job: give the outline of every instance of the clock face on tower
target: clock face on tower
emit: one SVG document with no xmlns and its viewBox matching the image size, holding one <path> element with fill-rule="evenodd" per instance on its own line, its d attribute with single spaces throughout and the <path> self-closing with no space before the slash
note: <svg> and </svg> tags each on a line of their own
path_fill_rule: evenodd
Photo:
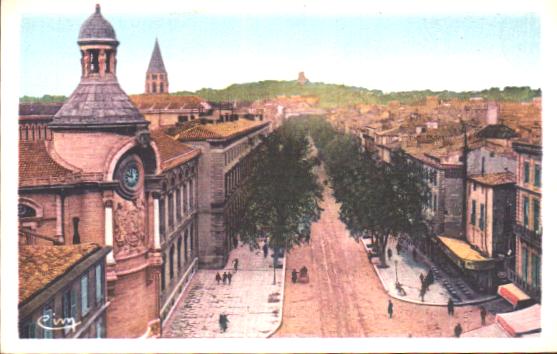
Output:
<svg viewBox="0 0 557 354">
<path fill-rule="evenodd" d="M 136 155 L 130 155 L 122 160 L 119 164 L 115 173 L 114 180 L 117 181 L 119 186 L 117 190 L 120 195 L 127 199 L 135 199 L 140 192 L 143 184 L 143 169 L 141 159 Z"/>
<path fill-rule="evenodd" d="M 128 165 L 125 171 L 123 176 L 125 185 L 130 188 L 133 188 L 138 184 L 139 180 L 139 171 L 136 165 L 135 164 L 132 164 Z"/>
</svg>

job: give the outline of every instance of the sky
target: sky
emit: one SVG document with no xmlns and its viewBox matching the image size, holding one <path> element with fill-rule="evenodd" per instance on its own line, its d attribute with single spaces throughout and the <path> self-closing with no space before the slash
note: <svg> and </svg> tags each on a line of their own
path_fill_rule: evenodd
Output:
<svg viewBox="0 0 557 354">
<path fill-rule="evenodd" d="M 304 71 L 310 81 L 343 84 L 381 90 L 386 92 L 417 89 L 448 90 L 479 90 L 496 86 L 541 86 L 540 43 L 540 20 L 534 12 L 497 13 L 417 13 L 369 11 L 358 12 L 355 5 L 351 11 L 330 12 L 308 11 L 255 11 L 248 14 L 240 11 L 201 11 L 189 10 L 173 12 L 171 7 L 149 13 L 149 3 L 140 6 L 143 11 L 124 12 L 119 8 L 110 9 L 114 2 L 101 3 L 102 15 L 113 24 L 119 41 L 117 75 L 124 90 L 130 94 L 144 91 L 144 78 L 156 37 L 159 41 L 162 54 L 169 77 L 171 92 L 182 90 L 194 91 L 204 87 L 220 89 L 231 84 L 267 80 L 295 80 L 299 71 Z M 80 55 L 76 42 L 80 25 L 94 10 L 94 4 L 85 2 L 68 13 L 55 14 L 51 11 L 23 13 L 20 24 L 20 95 L 71 94 L 80 79 Z"/>
</svg>

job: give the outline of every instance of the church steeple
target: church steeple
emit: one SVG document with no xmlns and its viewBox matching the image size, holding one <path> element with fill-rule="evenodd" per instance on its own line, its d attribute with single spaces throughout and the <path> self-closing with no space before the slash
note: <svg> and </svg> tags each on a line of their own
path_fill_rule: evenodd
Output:
<svg viewBox="0 0 557 354">
<path fill-rule="evenodd" d="M 145 89 L 145 93 L 150 94 L 168 93 L 168 79 L 167 74 L 162 57 L 159 46 L 158 39 L 156 39 L 150 62 L 148 68 L 146 76 Z"/>
</svg>

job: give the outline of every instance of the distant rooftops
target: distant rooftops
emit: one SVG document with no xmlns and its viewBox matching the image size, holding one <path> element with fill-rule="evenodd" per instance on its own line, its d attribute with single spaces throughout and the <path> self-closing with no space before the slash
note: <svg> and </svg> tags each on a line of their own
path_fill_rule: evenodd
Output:
<svg viewBox="0 0 557 354">
<path fill-rule="evenodd" d="M 172 110 L 195 109 L 210 109 L 211 107 L 208 103 L 198 96 L 164 95 L 158 95 L 143 94 L 139 95 L 131 95 L 130 98 L 134 105 L 141 111 L 156 110 Z"/>
<path fill-rule="evenodd" d="M 19 103 L 19 113 L 20 117 L 25 116 L 40 116 L 51 117 L 55 115 L 62 106 L 64 102 L 56 102 L 52 103 Z"/>
<path fill-rule="evenodd" d="M 197 124 L 190 126 L 178 131 L 174 136 L 178 141 L 199 141 L 215 139 L 229 139 L 243 134 L 269 124 L 269 122 L 254 121 L 241 118 L 239 120 L 213 124 Z"/>
</svg>

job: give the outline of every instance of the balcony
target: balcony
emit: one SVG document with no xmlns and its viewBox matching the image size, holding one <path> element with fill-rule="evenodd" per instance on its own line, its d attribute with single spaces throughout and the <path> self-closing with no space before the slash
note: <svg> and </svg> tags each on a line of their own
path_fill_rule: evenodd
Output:
<svg viewBox="0 0 557 354">
<path fill-rule="evenodd" d="M 541 230 L 536 232 L 525 227 L 523 225 L 515 224 L 514 227 L 514 231 L 516 235 L 520 237 L 525 241 L 530 244 L 539 249 L 541 248 L 541 238 L 542 234 Z"/>
<path fill-rule="evenodd" d="M 507 275 L 508 279 L 518 286 L 522 290 L 529 296 L 533 299 L 540 303 L 541 295 L 541 287 L 532 285 L 527 282 L 511 269 L 507 269 Z"/>
</svg>

